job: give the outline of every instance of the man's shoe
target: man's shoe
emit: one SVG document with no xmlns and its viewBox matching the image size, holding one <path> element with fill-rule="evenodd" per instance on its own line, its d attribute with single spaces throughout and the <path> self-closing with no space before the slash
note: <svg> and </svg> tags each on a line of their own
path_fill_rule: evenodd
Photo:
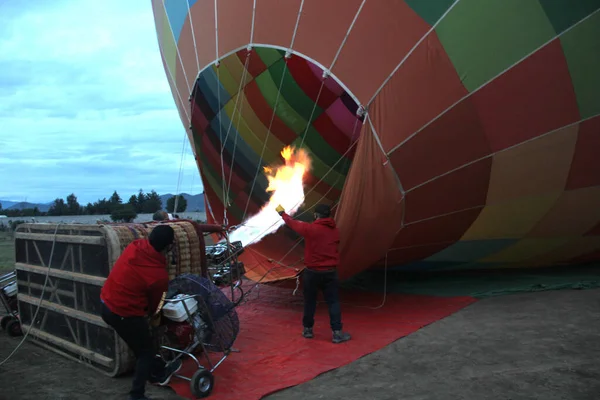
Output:
<svg viewBox="0 0 600 400">
<path fill-rule="evenodd" d="M 164 374 L 162 378 L 157 380 L 156 384 L 160 385 L 161 386 L 165 386 L 169 383 L 172 376 L 180 370 L 182 366 L 182 361 L 181 359 L 177 359 L 177 360 L 170 363 L 165 367 Z"/>
<path fill-rule="evenodd" d="M 338 344 L 336 343 L 341 343 L 347 341 L 351 339 L 351 335 L 348 333 L 340 331 L 333 331 L 333 333 L 332 342 Z"/>
<path fill-rule="evenodd" d="M 303 337 L 305 338 L 309 338 L 309 339 L 314 337 L 313 330 L 313 328 L 305 327 L 304 328 L 303 333 Z"/>
</svg>

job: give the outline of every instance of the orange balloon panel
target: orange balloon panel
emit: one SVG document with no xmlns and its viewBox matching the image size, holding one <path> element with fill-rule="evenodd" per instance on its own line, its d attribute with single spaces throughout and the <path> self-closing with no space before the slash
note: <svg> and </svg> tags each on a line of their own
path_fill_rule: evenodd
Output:
<svg viewBox="0 0 600 400">
<path fill-rule="evenodd" d="M 407 0 L 372 1 L 350 0 L 266 0 L 246 1 L 224 0 L 152 0 L 152 5 L 163 64 L 180 116 L 192 144 L 204 186 L 209 219 L 217 223 L 238 224 L 259 210 L 269 198 L 263 167 L 277 160 L 283 146 L 304 146 L 313 161 L 305 180 L 306 199 L 297 216 L 304 219 L 317 202 L 333 204 L 342 236 L 340 275 L 345 279 L 373 266 L 387 265 L 407 269 L 450 269 L 542 266 L 592 261 L 600 258 L 600 157 L 600 79 L 589 71 L 600 71 L 600 2 L 582 0 L 575 8 L 569 0 L 437 1 Z M 250 279 L 269 281 L 294 278 L 302 267 L 303 241 L 284 226 L 247 250 L 244 257 Z"/>
</svg>

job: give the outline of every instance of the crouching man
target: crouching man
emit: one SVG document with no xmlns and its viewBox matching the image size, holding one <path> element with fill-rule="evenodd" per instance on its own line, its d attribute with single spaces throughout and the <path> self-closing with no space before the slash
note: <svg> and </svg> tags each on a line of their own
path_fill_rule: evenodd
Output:
<svg viewBox="0 0 600 400">
<path fill-rule="evenodd" d="M 165 254 L 171 249 L 174 241 L 174 231 L 169 225 L 157 225 L 150 234 L 148 239 L 137 239 L 127 246 L 113 267 L 101 291 L 102 317 L 107 324 L 114 328 L 118 335 L 125 341 L 136 357 L 135 370 L 129 400 L 150 400 L 145 394 L 146 380 L 163 386 L 168 384 L 172 375 L 181 368 L 181 359 L 167 367 L 161 359 L 156 357 L 156 349 L 150 331 L 150 320 L 158 309 L 162 296 L 168 289 L 169 279 Z"/>
<path fill-rule="evenodd" d="M 304 298 L 303 333 L 304 338 L 313 338 L 314 317 L 316 310 L 318 292 L 322 291 L 329 310 L 330 322 L 333 343 L 340 343 L 350 340 L 351 336 L 347 333 L 342 331 L 341 308 L 339 297 L 339 282 L 337 272 L 337 267 L 339 263 L 339 248 L 340 235 L 334 219 L 330 217 L 331 211 L 329 205 L 319 204 L 314 208 L 314 223 L 308 223 L 295 220 L 286 213 L 283 207 L 279 205 L 276 210 L 282 217 L 286 225 L 305 238 L 305 255 L 304 260 L 306 267 L 303 272 L 303 294 Z"/>
</svg>

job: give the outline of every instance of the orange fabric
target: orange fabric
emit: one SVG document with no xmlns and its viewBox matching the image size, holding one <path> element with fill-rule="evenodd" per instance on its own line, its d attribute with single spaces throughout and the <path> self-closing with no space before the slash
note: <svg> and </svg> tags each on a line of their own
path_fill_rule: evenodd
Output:
<svg viewBox="0 0 600 400">
<path fill-rule="evenodd" d="M 386 153 L 431 121 L 467 94 L 466 90 L 448 56 L 442 46 L 436 34 L 432 32 L 415 50 L 382 90 L 370 108 L 375 128 L 380 136 L 384 148 Z M 461 127 L 465 121 L 461 121 Z"/>
<path fill-rule="evenodd" d="M 253 43 L 276 45 L 288 48 L 291 43 L 294 30 L 300 5 L 300 0 L 288 0 L 284 1 L 278 0 L 261 0 L 256 2 L 256 8 Z"/>
<path fill-rule="evenodd" d="M 389 164 L 383 165 L 381 161 L 382 153 L 368 122 L 363 127 L 355 158 L 346 181 L 335 217 L 340 233 L 340 252 L 341 260 L 339 268 L 339 275 L 341 279 L 347 278 L 367 268 L 385 255 L 402 223 L 402 196 L 394 174 Z"/>
<path fill-rule="evenodd" d="M 280 232 L 276 235 L 268 235 L 259 242 L 247 247 L 244 253 L 238 258 L 243 262 L 247 272 L 246 277 L 255 281 L 260 281 L 264 283 L 293 278 L 303 269 L 303 243 L 296 245 L 298 240 L 284 234 Z"/>
<path fill-rule="evenodd" d="M 216 56 L 216 49 L 215 10 L 215 1 L 211 0 L 198 0 L 191 9 L 191 18 L 193 22 L 193 31 L 195 38 L 196 46 L 194 49 L 194 40 L 191 33 L 190 17 L 186 18 L 179 39 L 178 47 L 182 58 L 183 63 L 187 66 L 197 66 L 199 63 L 201 69 L 215 60 Z M 222 30 L 219 26 L 219 39 L 223 34 Z M 192 79 L 197 78 L 194 73 Z M 197 53 L 198 60 L 197 62 L 195 53 Z M 185 98 L 191 93 L 187 92 Z"/>
<path fill-rule="evenodd" d="M 347 31 L 353 20 L 358 10 L 362 0 L 345 0 L 342 5 L 336 1 L 308 1 L 304 3 L 301 19 L 298 28 L 294 45 L 294 50 L 311 58 L 328 68 L 330 67 L 336 54 L 342 43 Z"/>
<path fill-rule="evenodd" d="M 568 181 L 565 189 L 568 190 L 600 185 L 600 158 L 598 155 L 598 149 L 600 149 L 600 116 L 598 116 L 587 120 L 579 124 L 579 129 L 575 152 L 570 170 Z"/>
<path fill-rule="evenodd" d="M 253 5 L 253 1 L 226 0 L 220 0 L 217 2 L 219 38 L 219 56 L 222 57 L 227 53 L 240 47 L 245 46 L 249 43 L 251 34 L 252 18 L 251 19 Z"/>
<path fill-rule="evenodd" d="M 351 84 L 353 92 L 362 104 L 366 104 L 385 80 L 392 72 L 414 45 L 426 34 L 430 26 L 420 17 L 403 1 L 366 1 L 332 71 L 343 82 Z"/>
</svg>

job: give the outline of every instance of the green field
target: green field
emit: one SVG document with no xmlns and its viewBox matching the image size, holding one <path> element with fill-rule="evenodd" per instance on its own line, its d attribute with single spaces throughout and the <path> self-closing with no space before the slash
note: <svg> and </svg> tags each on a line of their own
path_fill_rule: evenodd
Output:
<svg viewBox="0 0 600 400">
<path fill-rule="evenodd" d="M 0 275 L 2 275 L 13 270 L 14 268 L 14 241 L 12 235 L 7 232 L 0 232 Z"/>
</svg>

